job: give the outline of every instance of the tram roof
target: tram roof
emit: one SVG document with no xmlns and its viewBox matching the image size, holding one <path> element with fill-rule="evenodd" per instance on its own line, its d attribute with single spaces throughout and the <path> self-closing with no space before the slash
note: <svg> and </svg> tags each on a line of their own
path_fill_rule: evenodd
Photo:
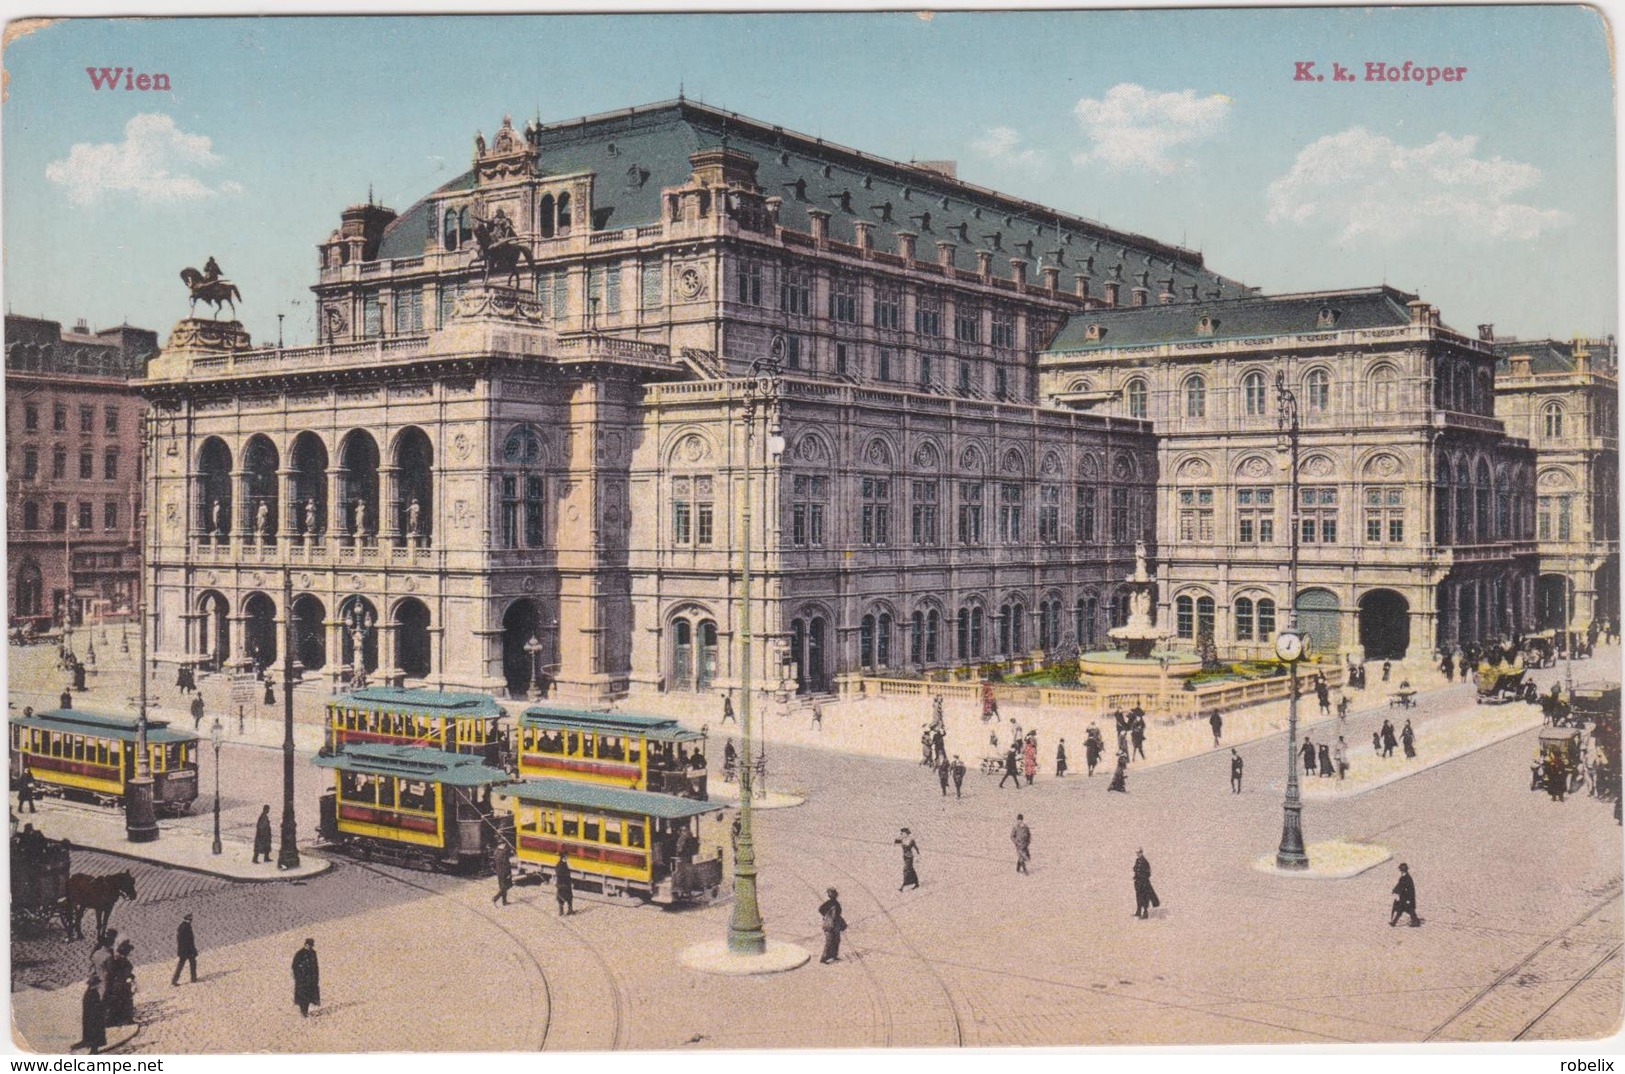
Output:
<svg viewBox="0 0 1625 1074">
<path fill-rule="evenodd" d="M 467 692 L 451 692 L 395 687 L 367 687 L 335 698 L 329 704 L 338 708 L 350 707 L 406 713 L 464 717 L 501 717 L 506 711 L 489 695 Z"/>
<path fill-rule="evenodd" d="M 685 742 L 702 740 L 705 736 L 698 732 L 683 728 L 674 718 L 623 713 L 607 713 L 547 706 L 534 706 L 522 712 L 521 723 L 526 726 L 639 736 L 656 741 Z"/>
<path fill-rule="evenodd" d="M 28 727 L 34 727 L 66 734 L 88 735 L 133 742 L 137 737 L 137 718 L 127 716 L 72 709 L 56 709 L 35 713 L 31 716 L 12 716 L 10 722 Z M 147 720 L 147 737 L 150 744 L 166 744 L 197 742 L 200 736 L 192 732 L 170 728 L 166 720 Z"/>
<path fill-rule="evenodd" d="M 347 745 L 337 753 L 315 756 L 313 763 L 321 767 L 378 775 L 388 775 L 458 786 L 481 786 L 508 781 L 509 777 L 505 771 L 485 765 L 479 755 L 459 754 L 411 745 L 366 743 Z"/>
<path fill-rule="evenodd" d="M 657 793 L 624 789 L 590 782 L 544 777 L 526 779 L 501 788 L 497 793 L 527 801 L 548 803 L 665 819 L 682 819 L 719 810 L 720 806 L 716 803 Z"/>
</svg>

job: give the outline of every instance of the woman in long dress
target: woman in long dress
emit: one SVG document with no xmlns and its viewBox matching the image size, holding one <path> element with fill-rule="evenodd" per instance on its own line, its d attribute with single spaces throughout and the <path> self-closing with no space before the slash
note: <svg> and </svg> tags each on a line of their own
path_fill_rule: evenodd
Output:
<svg viewBox="0 0 1625 1074">
<path fill-rule="evenodd" d="M 135 978 L 131 956 L 134 946 L 132 942 L 125 940 L 119 944 L 116 954 L 108 963 L 108 978 L 105 993 L 105 1024 L 109 1026 L 129 1025 L 134 1022 L 133 1008 L 134 1004 Z"/>
</svg>

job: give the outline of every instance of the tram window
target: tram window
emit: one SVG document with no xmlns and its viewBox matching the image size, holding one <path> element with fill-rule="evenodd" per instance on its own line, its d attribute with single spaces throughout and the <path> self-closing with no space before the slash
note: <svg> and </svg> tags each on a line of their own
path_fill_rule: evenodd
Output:
<svg viewBox="0 0 1625 1074">
<path fill-rule="evenodd" d="M 549 835 L 559 835 L 560 817 L 556 811 L 550 810 L 540 811 L 540 831 Z"/>
<path fill-rule="evenodd" d="M 401 781 L 399 803 L 401 808 L 406 809 L 427 812 L 434 810 L 434 794 L 430 785 L 423 781 Z"/>
<path fill-rule="evenodd" d="M 636 764 L 640 762 L 642 751 L 642 740 L 637 738 L 627 739 L 626 759 L 631 763 Z"/>
<path fill-rule="evenodd" d="M 582 838 L 587 841 L 598 843 L 601 839 L 601 819 L 595 816 L 583 817 Z"/>
<path fill-rule="evenodd" d="M 580 819 L 575 816 L 567 816 L 562 818 L 562 834 L 566 837 L 574 838 L 579 836 L 580 832 Z"/>
<path fill-rule="evenodd" d="M 538 745 L 541 753 L 559 755 L 565 752 L 564 736 L 558 731 L 548 731 L 541 734 Z"/>
<path fill-rule="evenodd" d="M 640 849 L 646 847 L 645 828 L 642 821 L 635 821 L 626 826 L 626 845 Z"/>
<path fill-rule="evenodd" d="M 72 750 L 72 757 L 76 760 L 83 760 L 84 754 L 84 740 L 83 736 L 74 736 Z"/>
<path fill-rule="evenodd" d="M 612 818 L 605 818 L 602 840 L 606 844 L 618 846 L 623 844 L 623 825 L 620 820 Z"/>
<path fill-rule="evenodd" d="M 571 756 L 582 756 L 582 750 L 581 735 L 577 732 L 572 731 L 566 733 L 566 753 Z"/>
<path fill-rule="evenodd" d="M 624 760 L 626 752 L 625 747 L 625 742 L 620 736 L 604 736 L 599 738 L 598 745 L 598 757 L 615 760 Z"/>
<path fill-rule="evenodd" d="M 375 802 L 375 795 L 372 778 L 366 774 L 349 772 L 341 772 L 341 796 L 348 800 L 359 802 Z"/>
</svg>

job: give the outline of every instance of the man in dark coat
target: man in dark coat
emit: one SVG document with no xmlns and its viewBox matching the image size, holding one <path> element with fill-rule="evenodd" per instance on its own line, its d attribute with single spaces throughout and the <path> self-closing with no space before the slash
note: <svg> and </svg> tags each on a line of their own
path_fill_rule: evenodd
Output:
<svg viewBox="0 0 1625 1074">
<path fill-rule="evenodd" d="M 1131 711 L 1130 736 L 1134 752 L 1142 759 L 1146 759 L 1144 747 L 1146 725 L 1144 711 L 1137 706 Z"/>
<path fill-rule="evenodd" d="M 1151 883 L 1151 865 L 1141 850 L 1137 850 L 1137 856 L 1133 866 L 1133 874 L 1136 902 L 1135 917 L 1148 918 L 1150 908 L 1160 906 L 1160 902 Z"/>
<path fill-rule="evenodd" d="M 1016 821 L 1011 833 L 1011 838 L 1016 851 L 1016 872 L 1027 875 L 1030 858 L 1031 835 L 1030 828 L 1025 823 L 1023 815 L 1018 814 Z"/>
<path fill-rule="evenodd" d="M 318 959 L 313 938 L 307 938 L 303 946 L 293 957 L 291 969 L 294 983 L 294 1002 L 299 1008 L 302 1016 L 308 1017 L 310 1005 L 321 1006 Z"/>
<path fill-rule="evenodd" d="M 998 786 L 1002 788 L 1008 780 L 1013 780 L 1016 788 L 1020 789 L 1022 785 L 1020 773 L 1019 751 L 1019 743 L 1012 743 L 1005 756 L 1005 769 Z"/>
<path fill-rule="evenodd" d="M 1330 751 L 1329 744 L 1323 741 L 1318 747 L 1318 758 L 1319 766 L 1318 773 L 1321 778 L 1330 778 L 1334 773 L 1334 769 Z"/>
<path fill-rule="evenodd" d="M 101 1048 L 106 1047 L 105 1018 L 99 978 L 93 975 L 87 980 L 87 985 L 81 1001 L 81 1039 L 70 1047 L 75 1048 L 85 1047 L 89 1049 L 90 1054 L 98 1054 Z"/>
<path fill-rule="evenodd" d="M 905 827 L 901 829 L 900 834 L 893 842 L 902 848 L 903 862 L 903 877 L 899 892 L 909 887 L 918 888 L 920 883 L 915 866 L 915 859 L 920 850 L 909 829 Z"/>
<path fill-rule="evenodd" d="M 1391 721 L 1385 719 L 1380 729 L 1382 746 L 1382 757 L 1391 757 L 1397 743 L 1397 739 Z"/>
<path fill-rule="evenodd" d="M 824 938 L 824 945 L 820 963 L 825 964 L 839 960 L 839 953 L 841 934 L 847 926 L 843 916 L 837 890 L 831 887 L 827 892 L 827 899 L 818 908 L 822 923 Z"/>
<path fill-rule="evenodd" d="M 959 756 L 955 755 L 952 762 L 951 771 L 956 798 L 962 797 L 962 786 L 967 767 Z"/>
<path fill-rule="evenodd" d="M 272 829 L 270 815 L 270 805 L 263 805 L 262 811 L 256 823 L 254 842 L 254 852 L 253 863 L 258 864 L 262 860 L 268 864 L 272 862 Z"/>
<path fill-rule="evenodd" d="M 946 796 L 951 776 L 951 767 L 949 763 L 946 759 L 942 759 L 936 765 L 937 773 L 941 789 L 942 796 Z"/>
<path fill-rule="evenodd" d="M 1400 736 L 1406 758 L 1414 759 L 1416 755 L 1414 744 L 1414 733 L 1409 719 L 1407 719 Z"/>
<path fill-rule="evenodd" d="M 494 851 L 492 860 L 494 873 L 497 883 L 497 892 L 492 898 L 493 903 L 499 902 L 504 906 L 508 905 L 508 892 L 512 886 L 512 861 L 506 841 L 500 841 Z"/>
<path fill-rule="evenodd" d="M 1243 760 L 1233 746 L 1231 761 L 1231 780 L 1232 792 L 1237 794 L 1241 793 L 1241 789 L 1243 769 Z"/>
<path fill-rule="evenodd" d="M 1421 923 L 1416 913 L 1416 893 L 1413 879 L 1409 873 L 1407 863 L 1399 864 L 1400 878 L 1392 890 L 1395 897 L 1392 907 L 1390 926 L 1396 925 L 1402 914 L 1408 914 L 1410 918 L 1409 926 L 1418 927 Z"/>
<path fill-rule="evenodd" d="M 1067 757 L 1065 749 L 1064 737 L 1058 740 L 1056 759 L 1056 777 L 1064 777 L 1067 771 Z"/>
<path fill-rule="evenodd" d="M 1223 724 L 1222 716 L 1218 710 L 1214 710 L 1210 715 L 1209 720 L 1213 735 L 1214 748 L 1220 747 L 1221 742 L 1221 735 Z"/>
<path fill-rule="evenodd" d="M 1103 739 L 1096 725 L 1091 725 L 1086 734 L 1085 746 L 1087 774 L 1092 777 L 1093 772 L 1097 766 L 1104 748 Z"/>
<path fill-rule="evenodd" d="M 556 900 L 560 916 L 573 914 L 573 876 L 565 854 L 561 853 L 555 868 L 554 881 Z"/>
<path fill-rule="evenodd" d="M 1392 665 L 1391 661 L 1385 660 L 1382 665 L 1382 681 L 1386 683 L 1390 680 Z"/>
<path fill-rule="evenodd" d="M 199 730 L 205 713 L 205 704 L 200 694 L 194 696 L 190 705 L 190 712 L 194 722 L 194 731 Z"/>
<path fill-rule="evenodd" d="M 59 697 L 59 707 L 64 710 L 71 710 L 73 706 L 73 700 L 70 690 L 65 689 Z"/>
<path fill-rule="evenodd" d="M 1108 787 L 1108 791 L 1112 791 L 1126 793 L 1126 772 L 1129 762 L 1129 757 L 1126 751 L 1119 750 L 1116 760 L 1116 768 L 1111 782 Z"/>
<path fill-rule="evenodd" d="M 721 723 L 732 722 L 737 722 L 731 697 L 725 695 L 723 701 L 723 709 Z"/>
<path fill-rule="evenodd" d="M 197 983 L 197 960 L 198 954 L 193 927 L 193 914 L 187 913 L 178 927 L 176 936 L 177 962 L 172 979 L 172 986 L 178 986 L 183 967 L 189 966 L 191 983 Z"/>
<path fill-rule="evenodd" d="M 17 791 L 18 797 L 17 810 L 20 815 L 25 805 L 30 813 L 37 813 L 37 807 L 35 803 L 35 781 L 29 766 L 25 765 L 17 783 Z"/>
<path fill-rule="evenodd" d="M 1305 776 L 1311 776 L 1315 774 L 1317 757 L 1315 747 L 1308 735 L 1306 734 L 1300 750 Z"/>
</svg>

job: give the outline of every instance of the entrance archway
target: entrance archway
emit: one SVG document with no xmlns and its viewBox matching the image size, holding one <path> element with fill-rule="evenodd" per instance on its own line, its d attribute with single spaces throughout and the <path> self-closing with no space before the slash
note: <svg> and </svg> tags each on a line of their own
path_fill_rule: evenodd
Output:
<svg viewBox="0 0 1625 1074">
<path fill-rule="evenodd" d="M 197 474 L 198 487 L 197 528 L 200 533 L 210 535 L 215 543 L 225 543 L 232 529 L 232 454 L 224 441 L 217 437 L 210 437 L 203 445 L 199 454 Z"/>
<path fill-rule="evenodd" d="M 275 445 L 264 435 L 256 435 L 249 440 L 242 455 L 243 475 L 242 494 L 245 514 L 244 521 L 245 536 L 250 543 L 274 544 L 280 521 L 279 514 L 280 510 L 278 480 L 279 457 Z"/>
<path fill-rule="evenodd" d="M 396 666 L 409 677 L 418 678 L 426 677 L 430 670 L 430 611 L 421 601 L 409 598 L 400 602 L 396 610 Z"/>
<path fill-rule="evenodd" d="M 199 624 L 199 650 L 209 665 L 217 670 L 222 669 L 230 653 L 230 631 L 229 606 L 224 596 L 216 591 L 207 591 L 200 596 L 198 605 L 201 616 Z"/>
<path fill-rule="evenodd" d="M 503 674 L 509 694 L 513 697 L 523 697 L 531 683 L 534 659 L 524 648 L 532 637 L 540 637 L 540 616 L 534 602 L 522 598 L 510 606 L 503 617 Z"/>
<path fill-rule="evenodd" d="M 395 454 L 395 495 L 392 509 L 396 511 L 396 527 L 399 542 L 409 546 L 428 547 L 432 536 L 433 504 L 433 449 L 426 434 L 420 429 L 413 427 L 404 431 L 397 442 Z"/>
<path fill-rule="evenodd" d="M 1297 598 L 1297 624 L 1300 631 L 1310 637 L 1315 650 L 1324 653 L 1337 652 L 1341 644 L 1338 601 L 1336 595 L 1327 590 L 1316 588 L 1300 591 Z"/>
<path fill-rule="evenodd" d="M 1381 589 L 1368 592 L 1359 601 L 1359 637 L 1367 660 L 1403 660 L 1409 647 L 1409 606 L 1404 597 L 1392 590 Z"/>
<path fill-rule="evenodd" d="M 292 605 L 296 621 L 294 629 L 296 658 L 305 671 L 312 672 L 322 669 L 326 663 L 326 632 L 325 625 L 326 613 L 324 603 L 314 595 L 306 594 L 296 598 Z"/>
<path fill-rule="evenodd" d="M 1539 577 L 1537 584 L 1537 615 L 1540 630 L 1565 630 L 1568 619 L 1569 595 L 1567 576 L 1559 574 L 1544 574 Z"/>
<path fill-rule="evenodd" d="M 244 650 L 247 656 L 260 667 L 274 667 L 278 658 L 278 644 L 275 603 L 265 593 L 253 593 L 244 600 Z"/>
<path fill-rule="evenodd" d="M 312 432 L 306 431 L 300 433 L 294 440 L 291 452 L 294 503 L 291 517 L 293 531 L 312 541 L 326 531 L 328 511 L 327 449 L 319 436 Z"/>
</svg>

